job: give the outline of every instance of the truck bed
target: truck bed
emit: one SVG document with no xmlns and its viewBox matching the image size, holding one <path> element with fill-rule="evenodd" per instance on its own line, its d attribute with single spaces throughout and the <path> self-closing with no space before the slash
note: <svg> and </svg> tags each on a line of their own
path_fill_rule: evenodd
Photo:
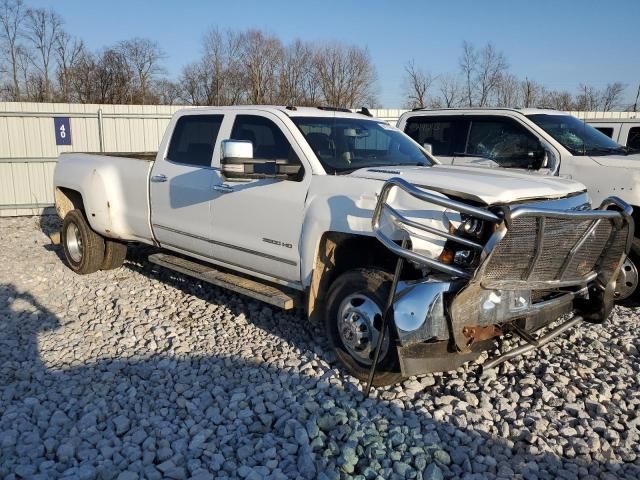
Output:
<svg viewBox="0 0 640 480">
<path fill-rule="evenodd" d="M 55 170 L 54 179 L 54 187 L 82 193 L 84 207 L 88 221 L 94 230 L 106 237 L 129 241 L 140 241 L 152 244 L 153 236 L 150 225 L 149 186 L 149 176 L 156 156 L 150 152 L 136 153 L 126 153 L 100 152 L 98 153 L 66 153 L 61 155 Z"/>
</svg>

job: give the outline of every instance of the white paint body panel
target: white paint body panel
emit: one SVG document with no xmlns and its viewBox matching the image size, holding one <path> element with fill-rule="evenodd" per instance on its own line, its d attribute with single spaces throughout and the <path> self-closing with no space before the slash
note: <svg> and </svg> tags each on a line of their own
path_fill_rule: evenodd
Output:
<svg viewBox="0 0 640 480">
<path fill-rule="evenodd" d="M 358 170 L 346 175 L 327 175 L 300 131 L 291 120 L 290 116 L 348 116 L 362 120 L 362 115 L 330 112 L 313 109 L 299 109 L 293 112 L 277 107 L 218 107 L 184 110 L 175 113 L 162 142 L 155 162 L 87 154 L 75 154 L 62 156 L 56 170 L 55 185 L 77 190 L 83 195 L 92 228 L 108 237 L 153 243 L 203 259 L 301 288 L 309 285 L 319 244 L 323 234 L 329 231 L 372 236 L 371 219 L 377 196 L 385 181 L 392 177 L 400 177 L 436 194 L 465 198 L 487 205 L 547 201 L 569 208 L 587 201 L 583 185 L 574 181 L 504 170 L 446 166 L 422 167 L 380 167 Z M 235 115 L 241 113 L 266 116 L 281 128 L 303 164 L 305 174 L 302 181 L 265 179 L 237 182 L 225 181 L 219 170 L 220 143 L 229 137 Z M 225 114 L 214 150 L 211 167 L 197 167 L 175 164 L 164 159 L 174 126 L 180 116 L 193 114 Z M 395 190 L 389 198 L 391 204 L 408 218 L 443 229 L 443 208 L 426 204 Z M 427 235 L 423 240 L 414 239 L 414 248 L 436 256 L 444 247 L 442 238 Z M 150 178 L 159 175 L 167 176 L 165 182 L 150 182 Z M 223 193 L 219 187 L 224 185 L 233 188 Z"/>
</svg>

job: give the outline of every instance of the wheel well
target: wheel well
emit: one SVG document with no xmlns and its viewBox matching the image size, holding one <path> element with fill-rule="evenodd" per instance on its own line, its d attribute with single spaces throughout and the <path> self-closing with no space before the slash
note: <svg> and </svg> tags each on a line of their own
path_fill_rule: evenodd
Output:
<svg viewBox="0 0 640 480">
<path fill-rule="evenodd" d="M 326 294 L 330 286 L 339 275 L 349 270 L 360 267 L 375 267 L 392 272 L 398 257 L 381 244 L 375 237 L 334 232 L 327 232 L 321 237 L 316 256 L 309 293 L 308 312 L 309 318 L 313 321 L 322 316 Z"/>
<path fill-rule="evenodd" d="M 64 219 L 69 211 L 76 209 L 84 211 L 84 206 L 82 196 L 79 191 L 63 187 L 57 187 L 55 191 L 55 204 L 56 210 L 60 218 Z"/>
</svg>

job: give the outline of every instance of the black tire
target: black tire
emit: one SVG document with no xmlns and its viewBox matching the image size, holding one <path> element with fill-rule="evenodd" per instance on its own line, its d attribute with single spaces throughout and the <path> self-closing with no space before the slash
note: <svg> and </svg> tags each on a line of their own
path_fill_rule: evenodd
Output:
<svg viewBox="0 0 640 480">
<path fill-rule="evenodd" d="M 126 257 L 127 251 L 127 245 L 117 241 L 106 239 L 104 239 L 105 245 L 104 259 L 100 268 L 102 270 L 109 270 L 118 268 L 122 266 Z"/>
<path fill-rule="evenodd" d="M 629 255 L 629 259 L 633 262 L 637 269 L 640 271 L 640 238 L 634 238 L 631 250 Z M 622 301 L 618 302 L 622 306 L 635 308 L 636 307 L 640 307 L 640 287 L 637 287 L 635 291 L 629 297 Z"/>
<path fill-rule="evenodd" d="M 349 352 L 342 339 L 339 330 L 339 310 L 341 306 L 351 295 L 358 294 L 364 295 L 378 306 L 380 312 L 384 311 L 392 281 L 392 275 L 384 271 L 373 269 L 353 269 L 339 276 L 333 283 L 328 293 L 327 298 L 325 316 L 325 324 L 329 340 L 339 361 L 346 367 L 350 374 L 362 381 L 366 381 L 369 374 L 371 362 L 367 365 Z M 400 369 L 391 326 L 389 326 L 388 331 L 389 344 L 385 356 L 380 356 L 373 384 L 377 386 L 385 386 L 398 383 L 403 379 Z"/>
<path fill-rule="evenodd" d="M 96 272 L 101 268 L 104 258 L 105 246 L 103 238 L 91 229 L 82 211 L 76 209 L 68 212 L 64 219 L 61 238 L 61 242 L 68 265 L 75 273 L 82 274 L 88 274 Z"/>
</svg>

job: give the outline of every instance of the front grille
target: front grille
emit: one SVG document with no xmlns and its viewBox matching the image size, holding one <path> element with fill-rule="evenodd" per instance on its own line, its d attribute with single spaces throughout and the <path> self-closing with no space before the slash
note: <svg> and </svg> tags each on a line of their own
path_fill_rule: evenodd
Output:
<svg viewBox="0 0 640 480">
<path fill-rule="evenodd" d="M 576 285 L 583 283 L 596 274 L 604 275 L 607 282 L 613 273 L 625 249 L 629 226 L 626 222 L 616 229 L 612 219 L 599 216 L 554 216 L 548 213 L 530 213 L 515 217 L 510 224 L 504 237 L 498 242 L 483 268 L 482 283 L 487 288 L 495 288 L 498 284 L 502 288 L 512 289 L 521 288 L 525 285 L 529 288 L 542 287 L 553 284 Z"/>
</svg>

